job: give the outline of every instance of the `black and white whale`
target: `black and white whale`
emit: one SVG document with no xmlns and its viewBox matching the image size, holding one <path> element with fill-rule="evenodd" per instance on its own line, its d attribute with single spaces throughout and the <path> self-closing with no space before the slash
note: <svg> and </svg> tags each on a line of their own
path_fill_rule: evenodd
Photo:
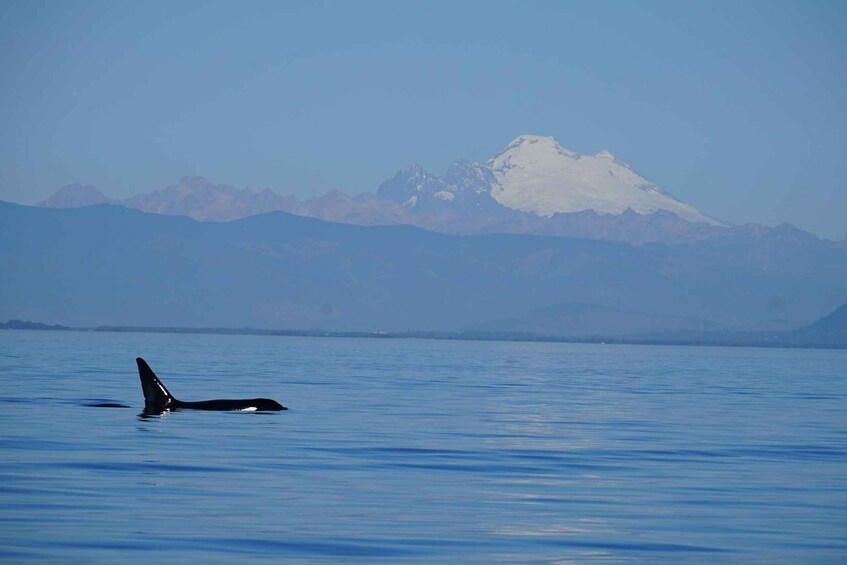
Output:
<svg viewBox="0 0 847 565">
<path fill-rule="evenodd" d="M 171 394 L 145 361 L 139 357 L 136 359 L 145 401 L 144 415 L 157 415 L 168 411 L 184 409 L 225 411 L 237 410 L 242 411 L 275 411 L 286 410 L 288 409 L 274 400 L 265 398 L 243 399 L 226 399 L 189 402 L 178 400 Z"/>
</svg>

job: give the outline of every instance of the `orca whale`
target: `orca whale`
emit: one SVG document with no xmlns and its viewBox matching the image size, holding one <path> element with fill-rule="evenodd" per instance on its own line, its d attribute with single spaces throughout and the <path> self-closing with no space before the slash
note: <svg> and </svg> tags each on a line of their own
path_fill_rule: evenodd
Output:
<svg viewBox="0 0 847 565">
<path fill-rule="evenodd" d="M 189 402 L 177 400 L 168 390 L 144 360 L 139 356 L 136 360 L 145 400 L 144 415 L 158 415 L 168 411 L 183 409 L 226 411 L 238 410 L 243 411 L 275 411 L 286 410 L 288 409 L 274 400 L 265 398 L 243 399 L 225 399 Z"/>
</svg>

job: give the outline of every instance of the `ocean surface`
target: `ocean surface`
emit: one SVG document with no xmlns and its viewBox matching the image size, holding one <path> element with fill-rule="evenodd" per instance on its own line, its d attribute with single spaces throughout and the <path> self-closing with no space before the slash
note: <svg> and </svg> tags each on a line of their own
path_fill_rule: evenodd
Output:
<svg viewBox="0 0 847 565">
<path fill-rule="evenodd" d="M 802 563 L 847 563 L 847 351 L 374 339 L 191 335 L 0 330 L 0 561 L 9 562 L 317 562 Z M 143 356 L 175 396 L 183 400 L 267 396 L 290 408 L 276 413 L 180 411 L 146 419 L 134 357 Z M 127 404 L 129 408 L 90 407 L 99 401 Z"/>
</svg>

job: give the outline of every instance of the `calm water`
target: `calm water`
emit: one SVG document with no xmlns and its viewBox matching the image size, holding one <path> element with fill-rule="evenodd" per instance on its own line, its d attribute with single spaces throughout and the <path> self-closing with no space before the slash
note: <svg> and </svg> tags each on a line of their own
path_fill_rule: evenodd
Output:
<svg viewBox="0 0 847 565">
<path fill-rule="evenodd" d="M 2 331 L 0 345 L 0 561 L 105 562 L 140 560 L 189 563 L 230 560 L 544 562 L 845 562 L 847 552 L 847 351 L 778 350 L 356 339 Z M 134 358 L 143 355 L 173 393 L 182 400 L 269 396 L 291 408 L 281 413 L 180 412 L 149 419 L 138 418 L 143 404 Z M 87 402 L 118 401 L 133 408 L 91 408 Z"/>
</svg>

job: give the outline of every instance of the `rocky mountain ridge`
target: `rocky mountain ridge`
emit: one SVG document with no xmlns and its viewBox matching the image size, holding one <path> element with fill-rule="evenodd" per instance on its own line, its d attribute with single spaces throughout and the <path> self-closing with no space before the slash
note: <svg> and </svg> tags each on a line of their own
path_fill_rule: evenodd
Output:
<svg viewBox="0 0 847 565">
<path fill-rule="evenodd" d="M 202 177 L 187 177 L 164 189 L 119 200 L 111 199 L 92 186 L 67 185 L 39 205 L 44 207 L 69 208 L 107 202 L 147 212 L 188 216 L 199 221 L 230 221 L 275 210 L 331 221 L 361 225 L 408 224 L 443 233 L 461 235 L 491 233 L 509 233 L 574 237 L 641 244 L 654 242 L 681 243 L 733 236 L 741 232 L 751 235 L 774 228 L 751 225 L 731 228 L 681 202 L 640 176 L 606 150 L 593 155 L 580 155 L 563 148 L 552 137 L 520 136 L 485 164 L 461 160 L 452 163 L 443 176 L 434 175 L 415 163 L 403 168 L 380 185 L 375 194 L 347 195 L 336 190 L 304 201 L 294 196 L 282 196 L 267 188 L 258 192 L 214 183 Z"/>
</svg>

